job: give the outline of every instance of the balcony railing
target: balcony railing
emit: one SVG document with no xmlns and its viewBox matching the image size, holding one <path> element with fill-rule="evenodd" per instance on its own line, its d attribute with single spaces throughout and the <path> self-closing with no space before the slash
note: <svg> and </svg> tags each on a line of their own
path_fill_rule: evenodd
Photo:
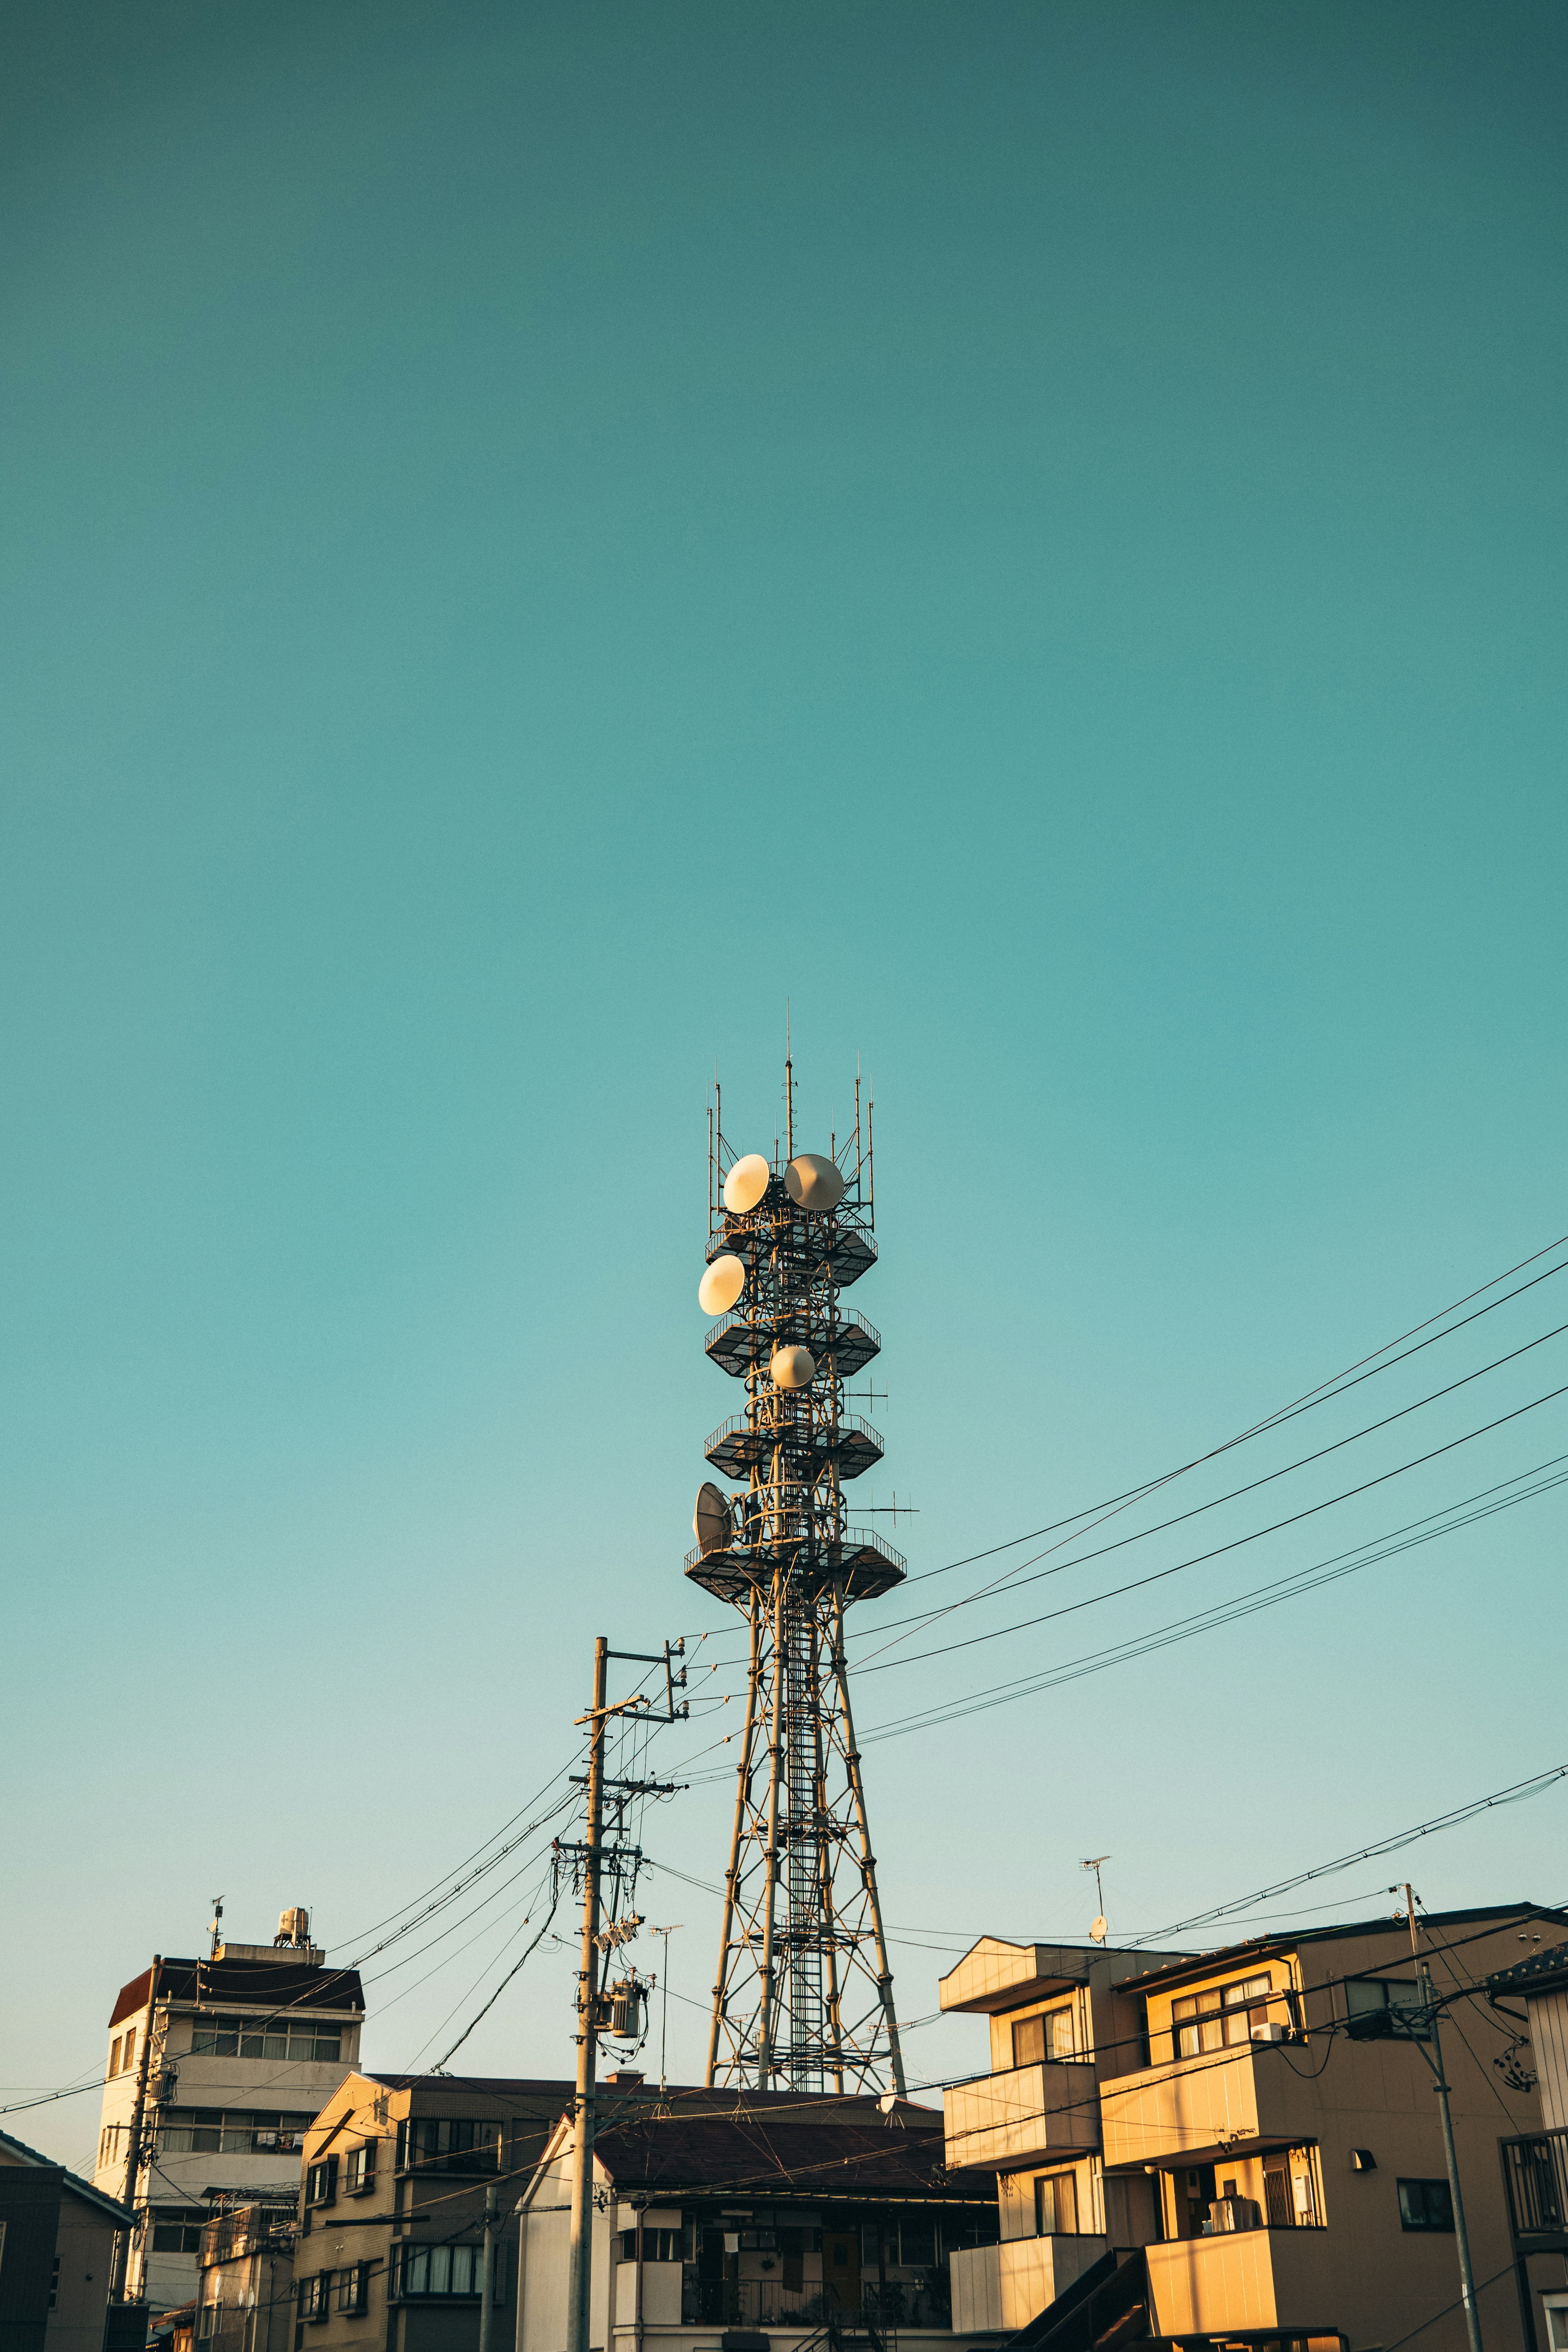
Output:
<svg viewBox="0 0 1568 2352">
<path fill-rule="evenodd" d="M 1568 2131 L 1559 2130 L 1500 2141 L 1511 2228 L 1516 2239 L 1547 2235 L 1557 2237 L 1568 2236 Z"/>
</svg>

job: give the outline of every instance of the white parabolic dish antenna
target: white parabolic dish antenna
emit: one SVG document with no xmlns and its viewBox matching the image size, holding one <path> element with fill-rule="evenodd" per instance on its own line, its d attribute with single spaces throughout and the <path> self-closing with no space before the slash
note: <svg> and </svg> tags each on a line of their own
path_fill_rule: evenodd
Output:
<svg viewBox="0 0 1568 2352">
<path fill-rule="evenodd" d="M 784 1181 L 791 1201 L 811 1212 L 824 1213 L 833 1210 L 844 1194 L 844 1179 L 832 1160 L 818 1154 L 805 1153 L 796 1156 L 785 1169 Z"/>
<path fill-rule="evenodd" d="M 700 1282 L 698 1296 L 700 1308 L 707 1316 L 718 1316 L 728 1312 L 741 1297 L 745 1286 L 746 1271 L 743 1261 L 734 1255 L 725 1254 L 715 1258 Z"/>
<path fill-rule="evenodd" d="M 816 1376 L 816 1363 L 809 1349 L 799 1344 L 778 1349 L 771 1358 L 770 1375 L 775 1386 L 784 1390 L 799 1390 L 810 1385 Z"/>
<path fill-rule="evenodd" d="M 1091 1939 L 1101 1944 L 1105 1942 L 1108 1932 L 1108 1922 L 1104 1915 L 1100 1915 L 1090 1924 L 1089 1932 Z"/>
<path fill-rule="evenodd" d="M 765 1194 L 772 1172 L 769 1161 L 762 1154 L 748 1154 L 735 1160 L 723 1181 L 724 1206 L 733 1213 L 742 1213 L 755 1208 Z"/>
<path fill-rule="evenodd" d="M 694 1514 L 693 1527 L 699 1549 L 704 1556 L 715 1550 L 726 1549 L 732 1538 L 732 1526 L 728 1498 L 713 1482 L 704 1482 L 699 1489 Z"/>
</svg>

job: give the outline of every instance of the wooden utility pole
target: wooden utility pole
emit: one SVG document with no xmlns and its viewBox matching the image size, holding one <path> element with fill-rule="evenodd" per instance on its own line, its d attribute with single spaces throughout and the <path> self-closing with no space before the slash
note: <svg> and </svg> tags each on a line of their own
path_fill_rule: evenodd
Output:
<svg viewBox="0 0 1568 2352">
<path fill-rule="evenodd" d="M 149 1990 L 128 2147 L 124 2202 L 133 2212 L 142 2164 L 149 2067 L 162 1964 L 160 1956 L 154 1955 L 149 1974 Z M 126 2300 L 132 2242 L 135 2226 L 117 2233 L 112 2259 L 108 2299 L 110 2303 Z"/>
<path fill-rule="evenodd" d="M 593 2165 L 598 1992 L 599 1874 L 607 1659 L 607 1636 L 595 1640 L 589 1745 L 582 1940 L 577 2000 L 578 2022 L 574 2143 L 574 2174 L 571 2203 L 566 2352 L 590 2352 L 593 2222 Z"/>
</svg>

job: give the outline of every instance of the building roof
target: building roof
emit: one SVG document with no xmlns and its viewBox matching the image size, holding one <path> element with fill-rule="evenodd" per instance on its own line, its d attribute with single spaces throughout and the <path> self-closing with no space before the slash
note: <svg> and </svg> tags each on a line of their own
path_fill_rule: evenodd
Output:
<svg viewBox="0 0 1568 2352">
<path fill-rule="evenodd" d="M 887 2200 L 994 2204 L 994 2190 L 979 2195 L 973 2182 L 951 2179 L 944 2167 L 942 2116 L 902 2101 L 888 2115 L 870 2098 L 813 2097 L 797 2093 L 760 2095 L 731 2091 L 665 2094 L 664 2105 L 679 2101 L 676 2111 L 629 2117 L 601 2126 L 595 2138 L 595 2156 L 620 2196 L 630 2199 L 698 2192 L 765 2202 L 873 2202 Z M 726 2101 L 727 2112 L 712 2112 L 718 2096 Z"/>
<path fill-rule="evenodd" d="M 89 2183 L 10 2135 L 0 2130 L 0 2161 L 59 2173 L 63 2190 L 93 2206 L 121 2227 L 131 2227 L 137 2217 L 130 2208 L 104 2195 Z"/>
<path fill-rule="evenodd" d="M 1140 1977 L 1126 1979 L 1122 1990 L 1143 1992 L 1235 1966 L 1241 1967 L 1259 1958 L 1299 1950 L 1315 1944 L 1352 1937 L 1405 1933 L 1405 1923 L 1387 1915 L 1372 1919 L 1313 1927 L 1295 1933 L 1260 1936 L 1151 1969 Z M 1529 1917 L 1545 1919 L 1568 1927 L 1568 1912 L 1526 1901 L 1492 1906 L 1476 1906 L 1450 1911 L 1422 1913 L 1421 1925 L 1427 1929 Z"/>
<path fill-rule="evenodd" d="M 1187 1956 L 1178 1953 L 1143 1953 L 1100 1945 L 1021 1944 L 984 1936 L 939 1980 L 939 2006 L 943 2011 L 963 2011 L 995 2013 L 1020 2007 L 1024 2002 L 1091 1982 L 1118 1985 L 1158 1961 L 1182 1962 Z"/>
<path fill-rule="evenodd" d="M 1542 1993 L 1568 1986 L 1568 1943 L 1562 1943 L 1535 1953 L 1509 1969 L 1492 1974 L 1484 1980 L 1489 2000 L 1512 1992 L 1520 1994 Z"/>
<path fill-rule="evenodd" d="M 358 1970 L 230 1959 L 194 1958 L 163 1958 L 159 1965 L 159 2000 L 216 2006 L 231 2003 L 285 2011 L 297 2009 L 326 2009 L 347 2013 L 363 2013 L 364 2003 Z M 150 1967 L 121 1988 L 109 2021 L 110 2028 L 146 2007 L 153 1972 Z"/>
<path fill-rule="evenodd" d="M 564 2104 L 575 2096 L 574 2082 L 547 2078 L 495 2078 L 442 2074 L 418 2074 L 393 2073 L 363 2065 L 358 2071 L 363 2078 L 376 2082 L 389 2090 L 416 2090 L 434 2085 L 500 2097 L 553 2098 Z"/>
</svg>

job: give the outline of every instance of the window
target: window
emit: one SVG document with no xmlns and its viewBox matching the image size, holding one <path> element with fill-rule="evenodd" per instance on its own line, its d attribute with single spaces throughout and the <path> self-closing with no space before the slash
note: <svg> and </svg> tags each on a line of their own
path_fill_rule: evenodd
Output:
<svg viewBox="0 0 1568 2352">
<path fill-rule="evenodd" d="M 1223 1987 L 1212 1988 L 1173 2002 L 1172 2018 L 1176 2055 L 1191 2056 L 1248 2042 L 1253 2026 L 1267 2022 L 1271 1978 L 1266 1972 Z"/>
<path fill-rule="evenodd" d="M 1450 2191 L 1447 2179 L 1401 2179 L 1397 2183 L 1402 2229 L 1407 2231 L 1428 2231 L 1453 2232 L 1454 2225 Z"/>
<path fill-rule="evenodd" d="M 218 2332 L 222 2305 L 220 2300 L 204 2303 L 200 2309 L 197 2332 L 201 2339 L 208 2339 Z"/>
<path fill-rule="evenodd" d="M 253 2019 L 208 2011 L 195 2021 L 190 2054 L 236 2056 L 319 2063 L 342 2061 L 342 2027 L 321 2024 L 311 2019 L 282 2018 Z"/>
<path fill-rule="evenodd" d="M 344 2189 L 347 2195 L 361 2194 L 374 2188 L 375 2167 L 375 2143 L 368 2142 L 347 2152 L 344 2166 Z"/>
<path fill-rule="evenodd" d="M 901 2264 L 912 2267 L 931 2267 L 936 2260 L 934 2226 L 931 2221 L 911 2219 L 900 2219 L 899 2229 L 900 2249 L 899 2258 Z"/>
<path fill-rule="evenodd" d="M 1545 2304 L 1551 2352 L 1568 2352 L 1568 2306 L 1559 2298 L 1548 2298 Z"/>
<path fill-rule="evenodd" d="M 1068 2003 L 1017 2021 L 1012 2028 L 1013 2063 L 1016 2067 L 1068 2057 L 1073 2053 L 1072 2009 Z"/>
<path fill-rule="evenodd" d="M 405 2299 L 426 2296 L 479 2296 L 481 2291 L 482 2248 L 472 2245 L 446 2245 L 416 2246 L 406 2242 L 393 2249 L 392 2294 Z"/>
<path fill-rule="evenodd" d="M 158 2150 L 165 2153 L 203 2152 L 233 2155 L 258 2152 L 299 2152 L 311 2118 L 304 2115 L 172 2108 L 165 2110 L 157 2133 Z"/>
<path fill-rule="evenodd" d="M 129 2069 L 133 2063 L 136 2042 L 136 2029 L 132 2028 L 126 2032 L 123 2042 L 121 2058 L 121 2071 Z"/>
<path fill-rule="evenodd" d="M 1076 2180 L 1071 2171 L 1037 2178 L 1036 2183 L 1036 2228 L 1037 2235 L 1078 2234 Z"/>
<path fill-rule="evenodd" d="M 329 2318 L 331 2272 L 324 2271 L 302 2280 L 299 2285 L 300 2319 L 320 2322 Z"/>
<path fill-rule="evenodd" d="M 308 2168 L 306 2178 L 306 2203 L 308 2207 L 327 2206 L 335 2202 L 339 2159 L 335 2154 Z"/>
<path fill-rule="evenodd" d="M 111 2043 L 108 2069 L 108 2075 L 112 2078 L 120 2070 L 120 2056 L 121 2045 L 121 2038 L 117 2036 Z"/>
<path fill-rule="evenodd" d="M 368 2308 L 369 2263 L 362 2261 L 346 2269 L 338 2276 L 337 2306 L 340 2312 L 352 2315 L 363 2315 Z"/>
<path fill-rule="evenodd" d="M 681 2231 L 678 2229 L 657 2229 L 645 2226 L 642 2234 L 643 2259 L 646 2263 L 679 2261 L 681 2257 Z M 619 2260 L 632 2263 L 637 2257 L 637 2230 L 622 2231 L 619 2237 Z"/>
<path fill-rule="evenodd" d="M 155 2252 L 199 2252 L 205 2216 L 198 2212 L 181 2217 L 165 2212 L 154 2217 L 151 2246 Z"/>
<path fill-rule="evenodd" d="M 451 2171 L 475 2171 L 499 2168 L 500 2155 L 500 2126 L 499 2121 L 479 2121 L 465 2118 L 417 2117 L 398 2126 L 395 2162 L 398 2170 L 437 2168 Z"/>
<path fill-rule="evenodd" d="M 1424 1998 L 1419 1986 L 1413 1981 L 1357 1979 L 1346 1981 L 1347 2030 L 1351 2039 L 1397 2038 L 1430 2038 Z"/>
</svg>

